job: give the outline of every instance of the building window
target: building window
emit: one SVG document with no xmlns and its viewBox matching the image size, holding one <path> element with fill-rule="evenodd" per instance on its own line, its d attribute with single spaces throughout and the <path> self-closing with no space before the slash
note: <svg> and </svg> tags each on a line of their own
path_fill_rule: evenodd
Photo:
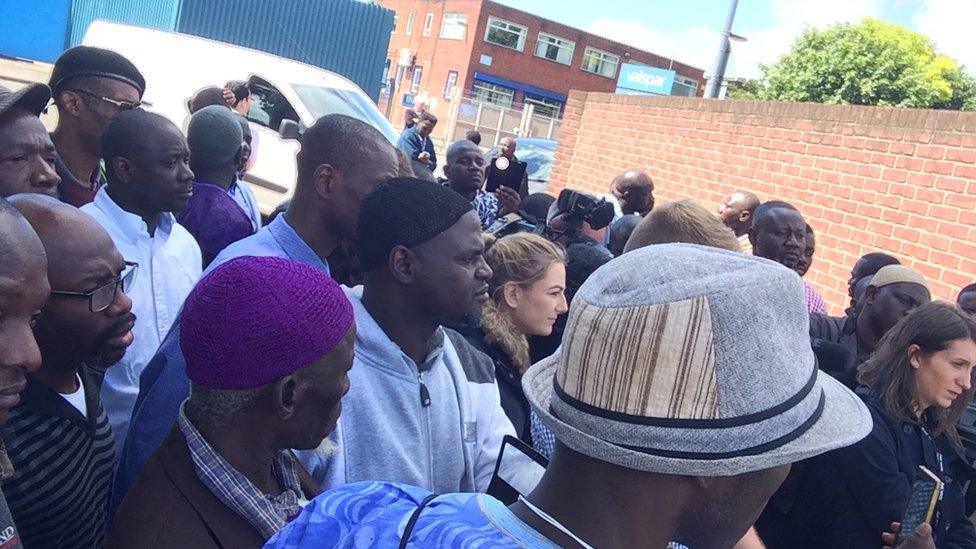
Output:
<svg viewBox="0 0 976 549">
<path fill-rule="evenodd" d="M 489 83 L 480 81 L 475 81 L 472 90 L 472 96 L 473 100 L 500 106 L 505 107 L 511 107 L 514 101 L 515 90 Z"/>
<path fill-rule="evenodd" d="M 589 72 L 610 78 L 615 78 L 619 61 L 619 56 L 593 48 L 587 47 L 585 50 L 581 67 L 583 71 Z"/>
<path fill-rule="evenodd" d="M 552 118 L 558 118 L 563 104 L 556 100 L 552 99 L 525 93 L 524 98 L 524 103 L 533 105 L 535 114 Z"/>
<path fill-rule="evenodd" d="M 505 21 L 491 16 L 488 21 L 484 41 L 519 51 L 523 51 L 527 34 L 527 28 L 522 26 Z"/>
<path fill-rule="evenodd" d="M 458 72 L 453 70 L 448 72 L 447 78 L 444 91 L 444 96 L 446 99 L 450 99 L 454 97 L 457 84 Z"/>
<path fill-rule="evenodd" d="M 403 65 L 398 65 L 395 72 L 395 76 L 393 80 L 392 85 L 391 93 L 401 90 L 401 85 L 406 72 L 407 67 L 401 66 Z"/>
<path fill-rule="evenodd" d="M 393 27 L 391 31 L 391 34 L 395 33 L 397 28 L 398 18 L 398 14 L 394 13 L 393 22 Z"/>
<path fill-rule="evenodd" d="M 419 90 L 423 72 L 423 66 L 416 66 L 413 71 L 411 79 L 410 89 L 410 93 L 416 95 Z"/>
<path fill-rule="evenodd" d="M 536 56 L 548 59 L 566 65 L 571 65 L 575 44 L 574 42 L 562 39 L 555 36 L 539 32 L 535 53 Z"/>
<path fill-rule="evenodd" d="M 385 64 L 382 77 L 381 90 L 381 95 L 388 95 L 390 91 L 389 87 L 390 81 L 391 59 L 387 58 Z"/>
<path fill-rule="evenodd" d="M 425 38 L 430 36 L 434 18 L 434 13 L 427 13 L 425 17 L 422 34 Z"/>
<path fill-rule="evenodd" d="M 412 36 L 412 30 L 414 19 L 414 12 L 410 12 L 407 17 L 405 28 L 405 36 Z"/>
<path fill-rule="evenodd" d="M 458 40 L 464 40 L 467 26 L 467 18 L 466 14 L 460 13 L 445 13 L 442 20 L 442 24 L 439 36 L 440 38 Z"/>
<path fill-rule="evenodd" d="M 675 78 L 671 93 L 671 95 L 692 97 L 696 96 L 698 87 L 698 81 L 693 79 L 688 78 L 677 75 Z"/>
</svg>

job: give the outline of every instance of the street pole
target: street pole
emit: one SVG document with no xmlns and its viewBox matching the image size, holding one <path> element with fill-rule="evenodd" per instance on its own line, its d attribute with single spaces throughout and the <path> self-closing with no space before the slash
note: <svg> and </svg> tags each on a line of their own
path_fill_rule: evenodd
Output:
<svg viewBox="0 0 976 549">
<path fill-rule="evenodd" d="M 730 6 L 726 23 L 721 39 L 719 52 L 717 56 L 711 78 L 709 79 L 704 96 L 706 98 L 718 98 L 725 72 L 731 48 L 730 39 L 731 31 L 737 7 L 738 0 L 730 0 Z"/>
</svg>

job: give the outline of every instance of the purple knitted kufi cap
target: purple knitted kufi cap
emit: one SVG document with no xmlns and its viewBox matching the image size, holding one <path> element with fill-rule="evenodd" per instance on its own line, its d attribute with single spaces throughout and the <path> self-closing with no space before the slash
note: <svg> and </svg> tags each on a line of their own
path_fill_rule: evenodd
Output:
<svg viewBox="0 0 976 549">
<path fill-rule="evenodd" d="M 237 390 L 261 387 L 282 376 L 302 369 L 330 352 L 348 332 L 354 320 L 352 305 L 336 282 L 326 274 L 301 263 L 274 257 L 240 257 L 221 265 L 201 280 L 186 299 L 181 315 L 180 342 L 186 362 L 187 375 L 193 382 L 205 387 L 221 390 Z"/>
</svg>

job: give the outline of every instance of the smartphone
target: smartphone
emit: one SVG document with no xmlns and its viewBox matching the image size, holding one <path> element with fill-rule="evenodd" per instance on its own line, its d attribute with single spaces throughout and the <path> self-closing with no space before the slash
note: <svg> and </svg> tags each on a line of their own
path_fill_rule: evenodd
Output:
<svg viewBox="0 0 976 549">
<path fill-rule="evenodd" d="M 494 472 L 487 491 L 488 494 L 508 505 L 515 503 L 519 495 L 527 495 L 532 491 L 548 465 L 548 460 L 524 442 L 510 435 L 506 435 L 503 439 L 501 450 L 497 459 Z M 503 469 L 501 465 L 506 461 L 510 466 Z"/>
<path fill-rule="evenodd" d="M 911 534 L 923 523 L 930 522 L 933 516 L 938 499 L 942 489 L 943 483 L 933 472 L 923 466 L 918 466 L 919 470 L 913 483 L 910 497 L 905 511 L 901 520 L 901 528 L 898 538 L 899 544 L 904 537 Z"/>
<path fill-rule="evenodd" d="M 517 191 L 520 187 L 528 165 L 522 161 L 510 163 L 506 157 L 498 157 L 488 164 L 486 171 L 486 179 L 485 192 L 496 192 L 499 186 L 504 186 Z"/>
</svg>

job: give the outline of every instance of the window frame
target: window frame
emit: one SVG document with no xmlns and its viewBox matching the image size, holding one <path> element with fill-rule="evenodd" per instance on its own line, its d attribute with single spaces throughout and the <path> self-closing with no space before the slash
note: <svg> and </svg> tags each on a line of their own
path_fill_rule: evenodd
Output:
<svg viewBox="0 0 976 549">
<path fill-rule="evenodd" d="M 583 58 L 579 69 L 585 72 L 612 79 L 616 78 L 618 74 L 620 66 L 620 56 L 588 45 L 584 50 Z M 599 71 L 590 70 L 585 67 L 588 56 L 590 53 L 597 54 L 602 62 L 606 62 L 606 57 L 611 57 L 616 60 L 612 74 L 605 74 Z"/>
<path fill-rule="evenodd" d="M 537 36 L 536 45 L 534 52 L 534 56 L 567 66 L 571 66 L 575 52 L 575 42 L 570 40 L 565 39 L 555 35 L 540 31 Z M 558 53 L 556 59 L 549 58 L 545 55 L 540 55 L 539 50 L 540 45 L 551 46 L 561 49 L 566 47 L 564 44 L 568 44 L 569 56 L 566 62 L 558 60 Z M 555 44 L 550 41 L 543 42 L 544 38 L 553 40 L 563 43 L 561 44 Z"/>
<path fill-rule="evenodd" d="M 523 104 L 531 104 L 535 106 L 534 113 L 542 117 L 560 119 L 565 103 L 556 100 L 533 94 L 528 92 L 523 92 Z M 556 109 L 552 116 L 538 111 L 539 106 L 549 109 Z"/>
<path fill-rule="evenodd" d="M 411 74 L 409 92 L 411 95 L 415 95 L 419 92 L 423 76 L 424 67 L 420 65 L 414 66 Z"/>
<path fill-rule="evenodd" d="M 248 79 L 248 86 L 252 93 L 252 107 L 245 118 L 253 123 L 277 133 L 283 119 L 292 120 L 300 124 L 301 120 L 291 103 L 284 95 L 279 88 L 267 80 L 255 75 Z M 272 96 L 279 99 L 281 103 L 275 102 L 270 103 L 273 109 L 266 108 L 265 99 Z M 268 121 L 257 117 L 258 113 L 267 115 Z"/>
<path fill-rule="evenodd" d="M 449 70 L 447 76 L 445 83 L 444 94 L 444 99 L 452 99 L 457 88 L 457 83 L 459 75 L 458 71 L 454 70 Z"/>
<path fill-rule="evenodd" d="M 473 80 L 471 92 L 472 98 L 476 101 L 499 107 L 508 108 L 512 108 L 515 103 L 515 95 L 517 90 L 503 86 L 479 80 Z M 479 94 L 477 89 L 479 86 L 487 90 L 488 95 L 492 93 L 508 95 L 499 90 L 504 90 L 511 93 L 510 100 L 507 104 L 494 102 L 486 99 L 479 98 Z"/>
<path fill-rule="evenodd" d="M 515 51 L 524 52 L 526 42 L 528 35 L 528 27 L 493 16 L 489 16 L 483 40 L 487 43 Z M 510 46 L 489 40 L 490 31 L 495 28 L 492 23 L 501 23 L 502 25 L 516 27 L 522 29 L 522 33 L 516 33 L 519 37 L 515 48 Z M 515 31 L 504 27 L 501 31 L 515 33 Z"/>
<path fill-rule="evenodd" d="M 441 25 L 438 34 L 438 38 L 449 40 L 457 40 L 462 41 L 466 40 L 467 24 L 467 13 L 459 12 L 447 12 L 442 14 L 441 21 Z M 445 29 L 448 29 L 448 22 L 449 16 L 455 21 L 454 25 L 458 26 L 461 30 L 460 37 L 449 36 L 445 36 Z"/>
<path fill-rule="evenodd" d="M 422 32 L 422 37 L 428 37 L 431 35 L 434 19 L 434 12 L 428 12 L 425 17 Z"/>
<path fill-rule="evenodd" d="M 405 26 L 405 36 L 412 36 L 412 28 L 413 26 L 415 13 L 412 11 L 407 14 L 407 20 Z"/>
</svg>

